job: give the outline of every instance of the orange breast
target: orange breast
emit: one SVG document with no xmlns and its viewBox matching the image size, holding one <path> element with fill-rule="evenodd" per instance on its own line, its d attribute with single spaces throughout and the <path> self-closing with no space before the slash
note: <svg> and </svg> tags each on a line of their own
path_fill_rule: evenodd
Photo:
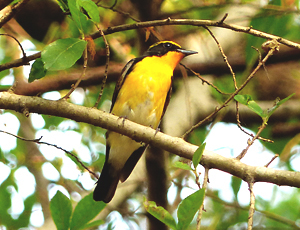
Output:
<svg viewBox="0 0 300 230">
<path fill-rule="evenodd" d="M 126 78 L 121 89 L 120 90 L 112 111 L 113 114 L 125 117 L 128 119 L 144 125 L 151 126 L 156 129 L 162 116 L 162 114 L 168 92 L 171 86 L 171 81 L 173 73 L 173 68 L 167 63 L 161 61 L 160 57 L 145 57 L 142 61 L 137 63 L 134 68 Z"/>
</svg>

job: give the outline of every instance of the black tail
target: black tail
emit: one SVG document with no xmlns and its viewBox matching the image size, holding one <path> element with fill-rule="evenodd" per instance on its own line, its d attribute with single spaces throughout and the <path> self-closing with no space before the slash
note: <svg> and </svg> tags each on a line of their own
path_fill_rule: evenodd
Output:
<svg viewBox="0 0 300 230">
<path fill-rule="evenodd" d="M 105 163 L 102 172 L 98 181 L 97 180 L 97 185 L 94 191 L 93 195 L 93 199 L 96 201 L 102 201 L 106 203 L 109 203 L 113 197 L 115 193 L 119 179 L 119 175 L 120 173 L 112 167 L 112 165 Z"/>
</svg>

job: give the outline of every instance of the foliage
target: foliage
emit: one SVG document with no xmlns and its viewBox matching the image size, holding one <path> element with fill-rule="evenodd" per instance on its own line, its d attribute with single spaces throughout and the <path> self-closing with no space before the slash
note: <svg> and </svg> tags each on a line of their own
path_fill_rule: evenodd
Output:
<svg viewBox="0 0 300 230">
<path fill-rule="evenodd" d="M 245 105 L 254 112 L 261 117 L 264 123 L 267 123 L 270 117 L 275 111 L 278 107 L 291 98 L 294 94 L 293 94 L 282 100 L 278 99 L 277 100 L 272 108 L 268 108 L 265 112 L 252 98 L 251 95 L 237 95 L 235 96 L 235 100 Z"/>
<path fill-rule="evenodd" d="M 144 201 L 144 205 L 147 211 L 152 215 L 158 219 L 169 227 L 174 230 L 182 230 L 187 229 L 194 217 L 194 216 L 201 206 L 203 202 L 204 198 L 204 193 L 205 193 L 204 189 L 200 189 L 187 197 L 183 200 L 182 201 L 178 207 L 177 215 L 178 219 L 178 223 L 174 220 L 171 214 L 161 206 L 158 207 L 153 201 Z"/>
<path fill-rule="evenodd" d="M 82 56 L 83 51 L 85 48 L 87 44 L 87 42 L 81 40 L 81 39 L 72 38 L 69 38 L 65 39 L 61 39 L 54 42 L 49 45 L 43 50 L 42 55 L 42 59 L 44 63 L 45 68 L 48 70 L 61 70 L 69 68 L 74 65 L 77 60 Z"/>
<path fill-rule="evenodd" d="M 59 191 L 58 190 L 56 194 L 52 199 L 50 203 L 50 208 L 53 220 L 58 230 L 69 230 L 88 229 L 94 226 L 97 226 L 103 224 L 103 220 L 97 220 L 89 223 L 89 221 L 93 219 L 99 212 L 101 212 L 106 205 L 102 202 L 96 203 L 92 198 L 92 194 L 89 195 L 82 199 L 77 205 L 72 215 L 72 206 L 70 199 L 68 198 Z"/>
</svg>

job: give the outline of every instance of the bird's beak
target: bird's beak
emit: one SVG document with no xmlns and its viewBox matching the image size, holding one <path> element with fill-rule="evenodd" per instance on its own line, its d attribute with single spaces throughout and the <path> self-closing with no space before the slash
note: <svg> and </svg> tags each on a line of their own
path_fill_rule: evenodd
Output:
<svg viewBox="0 0 300 230">
<path fill-rule="evenodd" d="M 186 56 L 194 54 L 197 54 L 198 52 L 190 50 L 181 49 L 177 49 L 177 52 L 179 52 L 185 55 Z"/>
</svg>

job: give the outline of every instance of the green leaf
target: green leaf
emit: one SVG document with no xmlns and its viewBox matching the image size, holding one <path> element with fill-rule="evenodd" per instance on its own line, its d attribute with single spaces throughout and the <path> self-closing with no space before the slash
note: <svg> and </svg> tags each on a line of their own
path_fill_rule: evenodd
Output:
<svg viewBox="0 0 300 230">
<path fill-rule="evenodd" d="M 59 39 L 45 47 L 41 54 L 45 67 L 48 70 L 61 70 L 69 68 L 74 65 L 77 60 L 81 57 L 84 50 L 87 44 L 87 42 L 83 40 L 76 38 L 69 38 L 65 39 Z"/>
<path fill-rule="evenodd" d="M 277 108 L 291 98 L 291 97 L 295 95 L 295 93 L 294 93 L 290 95 L 284 99 L 280 100 L 279 98 L 275 101 L 274 106 L 266 111 L 265 114 L 267 119 L 274 113 Z"/>
<path fill-rule="evenodd" d="M 44 67 L 44 64 L 41 58 L 37 58 L 39 59 L 36 59 L 31 68 L 31 70 L 29 76 L 28 82 L 30 83 L 37 79 L 41 79 L 42 78 L 46 75 L 47 71 Z"/>
<path fill-rule="evenodd" d="M 87 24 L 88 19 L 87 18 L 80 10 L 77 6 L 76 1 L 77 0 L 68 0 L 68 5 L 72 18 L 80 31 L 83 33 L 84 29 Z"/>
<path fill-rule="evenodd" d="M 93 195 L 91 192 L 90 194 L 86 196 L 81 200 L 80 201 L 75 208 L 72 218 L 70 226 L 70 230 L 74 230 L 83 229 L 83 228 L 86 224 L 95 217 L 103 210 L 106 205 L 104 202 L 98 202 L 94 201 L 92 197 Z"/>
<path fill-rule="evenodd" d="M 50 209 L 53 220 L 57 228 L 57 230 L 68 230 L 69 228 L 71 215 L 72 213 L 72 206 L 71 202 L 62 192 L 58 191 L 57 192 L 50 202 Z"/>
<path fill-rule="evenodd" d="M 264 122 L 267 123 L 267 122 L 270 117 L 280 105 L 281 105 L 291 98 L 294 94 L 292 94 L 286 98 L 282 100 L 277 99 L 277 100 L 274 104 L 274 106 L 266 111 L 263 111 L 259 105 L 254 101 L 250 95 L 237 95 L 233 98 L 237 101 L 245 105 L 260 116 L 261 116 Z"/>
<path fill-rule="evenodd" d="M 67 0 L 56 0 L 56 1 L 62 10 L 64 12 L 66 12 L 70 9 L 68 9 L 68 4 Z"/>
<path fill-rule="evenodd" d="M 93 227 L 99 226 L 105 223 L 105 221 L 103 220 L 97 220 L 92 222 L 91 222 L 87 224 L 82 228 L 85 229 L 92 229 L 90 228 L 96 229 Z"/>
<path fill-rule="evenodd" d="M 181 162 L 178 161 L 174 163 L 173 166 L 174 167 L 179 168 L 185 170 L 193 170 L 188 164 Z"/>
<path fill-rule="evenodd" d="M 78 5 L 82 7 L 87 13 L 92 20 L 93 21 L 97 23 L 100 23 L 100 19 L 98 7 L 92 0 L 77 0 Z"/>
<path fill-rule="evenodd" d="M 236 201 L 237 200 L 237 196 L 241 186 L 242 180 L 240 178 L 233 176 L 231 178 L 231 186 L 235 196 Z"/>
<path fill-rule="evenodd" d="M 176 230 L 176 223 L 174 219 L 170 213 L 162 207 L 161 206 L 157 206 L 155 202 L 153 201 L 144 200 L 144 206 L 147 212 L 149 213 L 160 221 L 166 225 L 170 228 Z"/>
<path fill-rule="evenodd" d="M 198 149 L 197 149 L 193 155 L 192 161 L 195 169 L 196 169 L 196 168 L 200 162 L 201 158 L 205 148 L 206 144 L 207 143 L 204 143 L 200 145 Z"/>
<path fill-rule="evenodd" d="M 263 118 L 265 116 L 263 111 L 261 107 L 254 101 L 250 95 L 236 95 L 234 98 L 234 99 L 242 104 L 246 105 L 246 106 L 261 117 Z"/>
<path fill-rule="evenodd" d="M 185 198 L 180 204 L 177 212 L 178 220 L 177 230 L 182 230 L 187 229 L 194 217 L 194 216 L 199 209 L 202 204 L 204 199 L 205 191 L 204 189 L 201 189 Z"/>
</svg>

